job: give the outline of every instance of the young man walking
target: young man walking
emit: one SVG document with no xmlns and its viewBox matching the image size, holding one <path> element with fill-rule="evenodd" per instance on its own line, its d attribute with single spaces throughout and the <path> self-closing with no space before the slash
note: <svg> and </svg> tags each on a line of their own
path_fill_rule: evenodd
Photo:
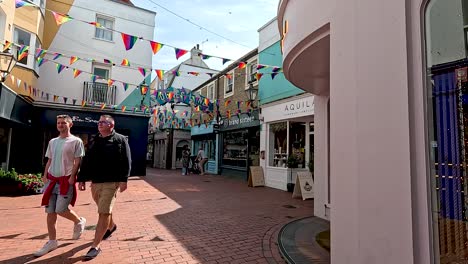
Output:
<svg viewBox="0 0 468 264">
<path fill-rule="evenodd" d="M 114 129 L 115 123 L 114 119 L 108 115 L 102 115 L 98 123 L 99 134 L 95 138 L 93 143 L 89 148 L 78 177 L 79 187 L 80 190 L 86 190 L 85 182 L 90 180 L 92 182 L 91 187 L 92 196 L 98 207 L 98 212 L 99 216 L 93 243 L 85 257 L 86 261 L 97 257 L 101 251 L 100 246 L 101 242 L 109 237 L 116 231 L 117 227 L 112 218 L 112 212 L 118 189 L 122 192 L 127 189 L 127 180 L 130 173 L 131 165 L 131 157 L 129 145 L 126 137 L 120 134 L 116 133 Z"/>
<path fill-rule="evenodd" d="M 82 140 L 70 133 L 70 129 L 73 125 L 72 120 L 69 115 L 58 115 L 56 125 L 60 135 L 50 141 L 45 155 L 48 159 L 44 172 L 43 180 L 45 184 L 45 189 L 41 205 L 45 206 L 45 211 L 47 214 L 47 224 L 49 240 L 41 249 L 32 255 L 38 257 L 42 256 L 58 247 L 56 235 L 56 230 L 57 214 L 69 220 L 74 222 L 74 227 L 72 239 L 78 239 L 81 235 L 85 227 L 86 219 L 78 216 L 75 212 L 69 209 L 70 204 L 74 206 L 76 199 L 76 187 L 75 185 L 77 173 L 80 165 L 81 159 L 84 155 L 84 148 Z"/>
</svg>

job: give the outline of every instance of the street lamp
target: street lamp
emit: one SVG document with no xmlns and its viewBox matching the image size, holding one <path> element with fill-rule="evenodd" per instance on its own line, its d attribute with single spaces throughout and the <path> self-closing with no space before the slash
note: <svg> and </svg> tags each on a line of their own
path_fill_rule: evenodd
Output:
<svg viewBox="0 0 468 264">
<path fill-rule="evenodd" d="M 10 53 L 6 52 L 1 52 L 0 55 L 0 83 L 2 83 L 4 82 L 6 77 L 12 70 L 16 64 L 17 61 L 14 55 Z"/>
<path fill-rule="evenodd" d="M 258 92 L 258 86 L 256 87 L 253 86 L 253 83 L 256 81 L 253 79 L 248 82 L 249 86 L 250 87 L 246 90 L 245 90 L 249 103 L 250 101 L 252 106 L 254 109 L 253 104 L 256 99 Z"/>
</svg>

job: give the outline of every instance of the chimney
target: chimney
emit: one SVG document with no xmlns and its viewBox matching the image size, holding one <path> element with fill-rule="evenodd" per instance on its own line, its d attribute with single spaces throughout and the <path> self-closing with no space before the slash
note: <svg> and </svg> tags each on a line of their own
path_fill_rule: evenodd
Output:
<svg viewBox="0 0 468 264">
<path fill-rule="evenodd" d="M 191 59 L 200 59 L 200 55 L 202 52 L 199 48 L 199 44 L 198 44 L 192 48 L 191 53 Z"/>
</svg>

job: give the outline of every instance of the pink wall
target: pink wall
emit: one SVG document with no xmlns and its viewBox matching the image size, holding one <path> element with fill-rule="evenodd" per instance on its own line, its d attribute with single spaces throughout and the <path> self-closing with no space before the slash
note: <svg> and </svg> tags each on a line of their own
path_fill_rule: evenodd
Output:
<svg viewBox="0 0 468 264">
<path fill-rule="evenodd" d="M 289 30 L 284 43 L 284 72 L 289 79 L 302 78 L 293 74 L 303 75 L 299 69 L 313 69 L 320 65 L 329 65 L 330 74 L 329 85 L 331 108 L 331 193 L 332 263 L 431 263 L 431 233 L 427 168 L 425 103 L 421 31 L 421 20 L 422 0 L 354 0 L 342 1 L 336 6 L 333 1 L 284 1 L 280 3 L 278 18 L 280 29 L 284 20 L 289 21 Z M 303 42 L 315 34 L 325 22 L 330 24 L 330 56 L 328 60 L 315 57 L 299 58 L 313 54 L 314 45 L 308 45 Z M 316 142 L 317 147 L 315 157 L 323 161 L 326 154 L 326 144 Z M 320 163 L 316 169 L 316 183 L 321 181 L 318 177 L 326 177 L 323 166 L 327 163 Z M 319 91 L 311 80 L 300 87 L 309 92 Z M 326 132 L 326 128 L 315 123 L 318 136 Z M 316 115 L 323 110 L 324 105 L 316 104 Z M 326 192 L 316 192 L 317 197 Z"/>
</svg>

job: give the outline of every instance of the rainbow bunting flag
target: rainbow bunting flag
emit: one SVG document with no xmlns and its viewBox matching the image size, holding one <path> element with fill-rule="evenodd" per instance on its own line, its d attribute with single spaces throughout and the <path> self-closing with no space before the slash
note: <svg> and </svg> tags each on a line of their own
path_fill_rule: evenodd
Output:
<svg viewBox="0 0 468 264">
<path fill-rule="evenodd" d="M 82 72 L 82 71 L 77 69 L 73 69 L 73 74 L 74 78 L 78 77 Z"/>
<path fill-rule="evenodd" d="M 114 64 L 113 63 L 111 60 L 107 59 L 103 59 L 104 63 L 110 64 Z"/>
<path fill-rule="evenodd" d="M 40 57 L 48 51 L 40 48 L 37 48 L 36 51 L 35 56 L 36 58 Z"/>
<path fill-rule="evenodd" d="M 157 42 L 151 41 L 150 40 L 150 44 L 154 55 L 165 45 Z"/>
<path fill-rule="evenodd" d="M 232 111 L 228 110 L 226 112 L 228 119 L 232 118 L 231 117 L 231 112 Z"/>
<path fill-rule="evenodd" d="M 58 53 L 54 53 L 54 56 L 52 60 L 55 60 L 63 56 L 62 54 Z"/>
<path fill-rule="evenodd" d="M 70 61 L 70 65 L 71 65 L 77 61 L 79 60 L 79 58 L 75 56 L 71 56 Z"/>
<path fill-rule="evenodd" d="M 28 55 L 28 51 L 29 47 L 30 46 L 22 45 L 21 44 L 20 49 L 18 52 L 18 61 L 22 60 L 24 58 Z"/>
<path fill-rule="evenodd" d="M 175 49 L 176 59 L 178 59 L 182 56 L 186 54 L 188 51 L 188 50 L 179 49 L 177 48 L 173 48 Z"/>
<path fill-rule="evenodd" d="M 174 96 L 174 92 L 169 92 L 168 95 L 169 100 L 172 100 Z"/>
<path fill-rule="evenodd" d="M 125 48 L 127 51 L 133 48 L 134 44 L 137 42 L 138 38 L 138 37 L 130 35 L 123 33 L 121 33 L 122 39 L 125 46 Z"/>
<path fill-rule="evenodd" d="M 146 95 L 148 91 L 148 86 L 141 86 L 141 93 L 142 95 Z"/>
<path fill-rule="evenodd" d="M 59 74 L 61 73 L 62 70 L 63 72 L 63 68 L 64 70 L 66 66 L 58 63 L 56 63 L 56 68 Z"/>
<path fill-rule="evenodd" d="M 124 58 L 122 61 L 121 65 L 124 66 L 130 66 L 130 64 L 129 60 Z"/>
<path fill-rule="evenodd" d="M 244 62 L 239 62 L 238 67 L 240 69 L 244 69 L 245 68 L 247 64 Z"/>
<path fill-rule="evenodd" d="M 57 101 L 59 96 L 55 95 L 53 97 L 53 101 L 56 102 Z"/>
<path fill-rule="evenodd" d="M 103 103 L 100 108 L 102 110 L 107 106 L 105 105 L 107 104 Z"/>
<path fill-rule="evenodd" d="M 279 67 L 273 67 L 272 72 L 276 73 L 280 71 L 282 69 Z"/>
<path fill-rule="evenodd" d="M 98 77 L 97 75 L 92 74 L 90 78 L 91 80 L 91 82 L 96 82 L 96 81 Z"/>
<path fill-rule="evenodd" d="M 249 108 L 251 106 L 251 101 L 247 101 L 246 103 L 246 107 Z M 251 109 L 248 109 L 248 111 L 249 110 Z"/>
<path fill-rule="evenodd" d="M 138 67 L 139 72 L 144 76 L 142 77 L 146 77 L 146 69 L 144 68 Z"/>
<path fill-rule="evenodd" d="M 86 106 L 86 101 L 84 100 L 82 100 L 81 106 L 84 107 Z"/>
<path fill-rule="evenodd" d="M 5 51 L 9 49 L 11 47 L 12 43 L 6 40 L 4 46 L 3 51 Z"/>
<path fill-rule="evenodd" d="M 42 66 L 47 60 L 42 57 L 38 57 L 37 59 L 38 67 Z"/>
<path fill-rule="evenodd" d="M 124 112 L 125 112 L 126 108 L 126 106 L 122 106 L 121 111 Z"/>
<path fill-rule="evenodd" d="M 60 25 L 70 21 L 74 19 L 73 18 L 67 15 L 65 15 L 52 11 L 54 17 L 57 24 L 58 25 Z"/>
<path fill-rule="evenodd" d="M 114 81 L 115 80 L 109 79 L 108 78 L 107 83 L 110 87 L 111 86 L 113 85 Z"/>
<path fill-rule="evenodd" d="M 101 26 L 101 24 L 97 22 L 88 22 L 88 24 L 93 25 L 96 27 L 100 28 Z"/>
<path fill-rule="evenodd" d="M 224 104 L 226 108 L 231 102 L 231 100 L 229 100 L 225 101 L 225 104 Z"/>
<path fill-rule="evenodd" d="M 122 82 L 124 90 L 124 91 L 128 91 L 127 90 L 129 86 L 129 84 L 127 83 Z"/>
<path fill-rule="evenodd" d="M 15 0 L 15 6 L 16 8 L 20 8 L 24 6 L 35 6 L 35 5 L 22 0 Z"/>
<path fill-rule="evenodd" d="M 258 69 L 256 70 L 259 70 L 268 67 L 266 65 L 258 64 L 256 68 Z"/>
<path fill-rule="evenodd" d="M 208 106 L 209 106 L 210 101 L 208 100 L 210 99 L 206 98 L 204 100 L 205 105 Z"/>
<path fill-rule="evenodd" d="M 180 76 L 180 72 L 178 71 L 172 71 L 172 74 L 175 76 Z"/>
<path fill-rule="evenodd" d="M 256 75 L 255 76 L 257 81 L 260 81 L 261 77 L 262 79 L 263 73 L 256 73 Z"/>
<path fill-rule="evenodd" d="M 155 70 L 156 73 L 158 78 L 162 81 L 164 74 L 164 70 L 160 70 L 159 69 Z"/>
</svg>

